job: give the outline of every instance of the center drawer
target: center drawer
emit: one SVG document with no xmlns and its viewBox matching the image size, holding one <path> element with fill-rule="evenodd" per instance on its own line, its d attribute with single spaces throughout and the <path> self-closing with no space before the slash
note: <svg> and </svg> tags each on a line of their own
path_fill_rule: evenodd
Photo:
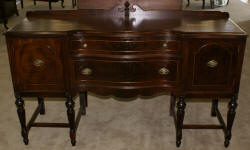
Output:
<svg viewBox="0 0 250 150">
<path fill-rule="evenodd" d="M 172 52 L 177 52 L 180 48 L 180 41 L 173 39 L 167 39 L 147 40 L 104 40 L 84 39 L 71 39 L 71 43 L 70 43 L 72 52 L 73 51 L 91 50 L 95 50 L 97 51 L 102 50 L 116 52 L 129 52 L 146 51 L 150 51 L 163 50 L 171 53 Z"/>
<path fill-rule="evenodd" d="M 89 81 L 115 82 L 152 82 L 157 81 L 172 82 L 176 82 L 179 78 L 179 60 L 158 60 L 136 61 L 127 61 L 99 60 L 87 59 L 78 60 L 73 62 L 74 66 L 74 71 L 76 82 Z"/>
</svg>

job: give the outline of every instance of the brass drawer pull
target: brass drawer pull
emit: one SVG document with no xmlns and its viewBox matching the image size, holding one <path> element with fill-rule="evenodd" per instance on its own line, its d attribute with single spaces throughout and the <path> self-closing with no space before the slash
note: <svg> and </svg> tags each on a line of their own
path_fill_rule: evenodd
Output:
<svg viewBox="0 0 250 150">
<path fill-rule="evenodd" d="M 170 72 L 167 68 L 163 67 L 164 68 L 159 69 L 159 74 L 162 75 L 168 75 Z"/>
<path fill-rule="evenodd" d="M 218 62 L 215 60 L 211 60 L 207 62 L 207 66 L 210 68 L 214 68 L 218 66 Z"/>
<path fill-rule="evenodd" d="M 81 70 L 81 74 L 87 76 L 91 75 L 92 74 L 92 70 L 89 68 L 85 68 Z"/>
<path fill-rule="evenodd" d="M 85 42 L 82 46 L 84 47 L 82 48 L 87 48 L 88 46 L 87 42 L 86 44 Z"/>
<path fill-rule="evenodd" d="M 163 43 L 163 47 L 165 48 L 169 45 L 167 43 Z"/>
<path fill-rule="evenodd" d="M 44 61 L 39 59 L 36 59 L 33 63 L 34 66 L 39 67 L 43 65 L 44 63 Z"/>
</svg>

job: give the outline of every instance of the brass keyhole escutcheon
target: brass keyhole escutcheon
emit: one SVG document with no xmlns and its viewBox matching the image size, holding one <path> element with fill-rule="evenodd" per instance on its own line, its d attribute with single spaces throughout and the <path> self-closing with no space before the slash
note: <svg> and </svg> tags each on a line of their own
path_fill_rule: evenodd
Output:
<svg viewBox="0 0 250 150">
<path fill-rule="evenodd" d="M 169 45 L 167 43 L 163 43 L 163 47 L 165 48 Z"/>
<path fill-rule="evenodd" d="M 35 61 L 34 59 L 33 65 L 37 67 L 39 67 L 43 65 L 44 63 L 44 61 L 40 59 L 36 59 Z"/>
<path fill-rule="evenodd" d="M 169 69 L 168 69 L 164 67 L 160 69 L 159 70 L 159 74 L 162 75 L 168 75 L 170 73 Z"/>
<path fill-rule="evenodd" d="M 81 74 L 87 76 L 91 75 L 92 74 L 92 70 L 89 68 L 85 68 L 81 70 Z"/>
<path fill-rule="evenodd" d="M 215 60 L 211 60 L 207 62 L 207 66 L 210 68 L 214 68 L 218 66 L 218 62 Z"/>
<path fill-rule="evenodd" d="M 82 46 L 84 47 L 82 48 L 87 48 L 88 46 L 87 42 L 86 44 L 85 42 Z"/>
</svg>

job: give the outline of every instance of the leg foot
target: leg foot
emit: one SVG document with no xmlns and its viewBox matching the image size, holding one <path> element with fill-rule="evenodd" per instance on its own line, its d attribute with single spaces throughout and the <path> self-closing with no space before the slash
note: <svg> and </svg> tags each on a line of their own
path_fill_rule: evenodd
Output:
<svg viewBox="0 0 250 150">
<path fill-rule="evenodd" d="M 185 97 L 184 96 L 180 96 L 179 99 L 178 103 L 177 104 L 177 118 L 176 131 L 177 129 L 176 138 L 176 145 L 178 148 L 181 144 L 182 136 L 182 129 L 184 117 L 186 104 L 184 100 Z"/>
<path fill-rule="evenodd" d="M 212 117 L 216 117 L 216 111 L 218 108 L 218 99 L 213 99 L 212 101 L 211 114 Z"/>
<path fill-rule="evenodd" d="M 229 146 L 230 142 L 227 138 L 224 143 L 224 146 L 227 148 Z"/>
<path fill-rule="evenodd" d="M 181 143 L 181 141 L 176 141 L 176 147 L 180 147 Z"/>
<path fill-rule="evenodd" d="M 24 106 L 24 102 L 21 97 L 20 95 L 16 95 L 16 101 L 15 103 L 17 107 L 17 112 L 18 116 L 21 126 L 21 132 L 23 139 L 24 142 L 27 146 L 29 140 L 28 139 L 28 133 L 26 125 L 26 119 Z"/>
<path fill-rule="evenodd" d="M 44 99 L 40 97 L 38 97 L 38 103 L 40 107 L 40 114 L 43 115 L 45 114 L 45 108 Z"/>
<path fill-rule="evenodd" d="M 76 142 L 76 131 L 75 116 L 74 105 L 74 101 L 73 101 L 71 96 L 68 96 L 66 103 L 67 110 L 67 114 L 70 128 L 70 135 L 72 146 L 74 146 Z"/>
</svg>

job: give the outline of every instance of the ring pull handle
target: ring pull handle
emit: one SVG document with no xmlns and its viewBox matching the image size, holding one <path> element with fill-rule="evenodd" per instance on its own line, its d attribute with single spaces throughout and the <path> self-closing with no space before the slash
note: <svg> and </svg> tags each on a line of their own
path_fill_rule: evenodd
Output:
<svg viewBox="0 0 250 150">
<path fill-rule="evenodd" d="M 81 70 L 81 74 L 87 76 L 91 75 L 92 73 L 92 69 L 88 68 L 85 68 Z"/>
<path fill-rule="evenodd" d="M 218 62 L 215 60 L 211 60 L 207 62 L 207 66 L 210 68 L 214 68 L 218 66 Z"/>
<path fill-rule="evenodd" d="M 159 72 L 160 75 L 168 75 L 170 73 L 169 69 L 168 69 L 164 67 L 162 68 L 160 68 L 158 72 Z"/>
<path fill-rule="evenodd" d="M 34 59 L 33 65 L 36 67 L 41 67 L 44 63 L 44 61 L 40 59 L 36 59 L 35 61 Z"/>
</svg>

